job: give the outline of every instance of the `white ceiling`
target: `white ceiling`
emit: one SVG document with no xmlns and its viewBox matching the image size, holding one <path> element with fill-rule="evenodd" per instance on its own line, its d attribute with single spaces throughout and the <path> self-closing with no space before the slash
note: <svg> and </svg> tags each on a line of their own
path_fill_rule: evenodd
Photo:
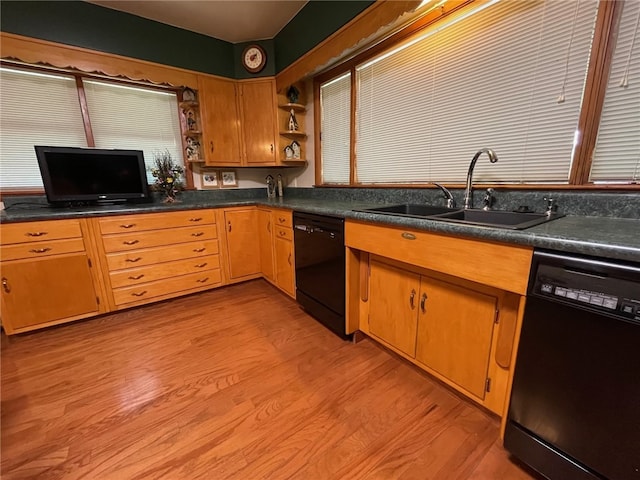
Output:
<svg viewBox="0 0 640 480">
<path fill-rule="evenodd" d="M 255 40 L 271 39 L 300 11 L 307 1 L 293 0 L 186 0 L 87 0 L 91 3 L 132 14 L 216 38 L 233 43 L 240 43 Z"/>
</svg>

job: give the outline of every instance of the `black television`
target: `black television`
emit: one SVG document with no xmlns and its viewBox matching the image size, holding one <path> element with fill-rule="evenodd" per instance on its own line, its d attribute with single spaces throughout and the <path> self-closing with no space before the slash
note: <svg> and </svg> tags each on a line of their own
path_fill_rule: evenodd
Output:
<svg viewBox="0 0 640 480">
<path fill-rule="evenodd" d="M 151 202 L 150 190 L 147 181 L 143 152 L 138 150 L 106 149 L 45 146 L 34 146 L 48 202 L 56 206 L 95 205 L 131 202 Z"/>
</svg>

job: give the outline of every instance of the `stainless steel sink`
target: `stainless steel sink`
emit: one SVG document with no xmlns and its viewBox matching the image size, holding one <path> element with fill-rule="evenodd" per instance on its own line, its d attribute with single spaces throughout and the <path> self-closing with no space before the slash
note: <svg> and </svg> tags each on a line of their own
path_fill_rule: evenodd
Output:
<svg viewBox="0 0 640 480">
<path fill-rule="evenodd" d="M 564 216 L 556 213 L 527 213 L 506 211 L 466 209 L 451 209 L 446 207 L 416 204 L 401 204 L 358 210 L 362 212 L 427 219 L 432 220 L 473 225 L 487 226 L 517 230 L 523 230 Z"/>
<path fill-rule="evenodd" d="M 378 207 L 367 209 L 357 210 L 362 212 L 383 214 L 404 216 L 421 218 L 428 217 L 435 215 L 451 213 L 458 210 L 445 207 L 419 204 L 401 204 L 399 205 L 395 205 Z"/>
<path fill-rule="evenodd" d="M 507 211 L 501 211 L 466 209 L 430 217 L 433 220 L 439 220 L 457 223 L 498 227 L 519 230 L 538 225 L 563 216 L 556 213 L 547 214 L 545 213 L 526 213 Z"/>
</svg>

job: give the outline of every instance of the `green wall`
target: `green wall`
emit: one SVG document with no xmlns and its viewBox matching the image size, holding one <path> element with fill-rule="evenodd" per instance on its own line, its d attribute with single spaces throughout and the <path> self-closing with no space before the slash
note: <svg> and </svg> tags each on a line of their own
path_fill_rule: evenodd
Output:
<svg viewBox="0 0 640 480">
<path fill-rule="evenodd" d="M 272 76 L 281 71 L 372 4 L 374 1 L 311 1 L 271 40 L 234 44 L 122 12 L 80 1 L 28 1 L 0 0 L 0 27 L 2 31 L 173 66 L 238 79 L 252 78 L 258 76 Z M 242 52 L 248 43 L 258 43 L 266 50 L 268 60 L 265 69 L 257 75 L 246 72 L 240 62 Z"/>
<path fill-rule="evenodd" d="M 347 23 L 376 1 L 310 1 L 298 13 L 275 37 L 276 65 L 277 72 L 281 71 Z"/>
</svg>

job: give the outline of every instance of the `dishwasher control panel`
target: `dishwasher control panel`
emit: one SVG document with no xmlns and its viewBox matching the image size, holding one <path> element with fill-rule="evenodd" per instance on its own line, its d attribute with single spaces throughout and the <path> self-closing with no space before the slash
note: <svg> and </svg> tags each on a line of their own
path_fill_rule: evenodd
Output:
<svg viewBox="0 0 640 480">
<path fill-rule="evenodd" d="M 604 262 L 587 259 L 575 258 L 557 260 L 554 255 L 549 255 L 548 259 L 544 256 L 538 258 L 533 267 L 531 280 L 529 288 L 529 294 L 571 304 L 575 306 L 607 313 L 636 322 L 640 322 L 640 266 L 633 264 L 622 266 L 618 264 L 608 265 Z"/>
</svg>

